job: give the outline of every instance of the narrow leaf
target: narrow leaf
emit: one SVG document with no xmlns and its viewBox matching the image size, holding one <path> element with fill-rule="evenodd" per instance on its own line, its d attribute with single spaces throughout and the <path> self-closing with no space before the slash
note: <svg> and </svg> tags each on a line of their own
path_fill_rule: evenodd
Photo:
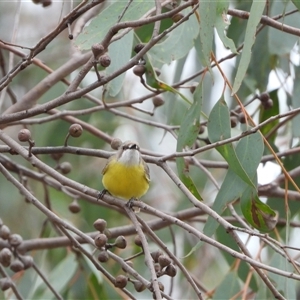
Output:
<svg viewBox="0 0 300 300">
<path fill-rule="evenodd" d="M 217 5 L 217 1 L 201 1 L 199 6 L 200 24 L 200 38 L 201 48 L 203 55 L 202 57 L 201 55 L 202 63 L 204 66 L 208 66 L 210 69 L 210 58 L 212 50 L 213 45 L 214 33 L 214 26 L 215 22 Z"/>
<path fill-rule="evenodd" d="M 147 84 L 152 87 L 158 89 L 163 89 L 163 90 L 171 92 L 178 95 L 187 103 L 191 105 L 192 104 L 190 100 L 185 97 L 184 95 L 174 88 L 166 83 L 159 79 L 157 75 L 150 59 L 147 60 L 146 69 L 146 74 L 145 72 Z"/>
<path fill-rule="evenodd" d="M 300 1 L 298 0 L 292 0 L 293 3 L 298 9 L 300 12 Z"/>
<path fill-rule="evenodd" d="M 150 58 L 152 62 L 156 67 L 160 67 L 164 64 L 169 64 L 173 61 L 175 61 L 183 57 L 190 51 L 194 44 L 194 38 L 199 34 L 199 28 L 197 20 L 195 15 L 191 15 L 188 20 L 173 30 L 167 37 L 164 41 L 155 45 L 147 54 Z M 183 14 L 186 14 L 191 10 L 187 9 L 183 11 Z"/>
<path fill-rule="evenodd" d="M 242 165 L 247 172 L 252 181 L 256 183 L 256 172 L 262 156 L 264 147 L 263 141 L 261 136 L 258 132 L 251 135 L 245 137 L 237 144 L 236 151 L 237 156 Z M 227 204 L 241 197 L 246 189 L 249 185 L 243 180 L 229 167 L 229 169 L 222 184 L 214 202 L 212 208 L 215 211 L 219 214 L 222 214 Z M 218 222 L 209 216 L 204 228 L 204 233 L 209 236 L 213 235 L 215 231 L 218 227 Z M 250 144 L 253 147 L 249 147 Z"/>
<path fill-rule="evenodd" d="M 116 41 L 109 46 L 108 50 L 111 60 L 110 66 L 106 68 L 106 74 L 108 75 L 113 73 L 128 62 L 130 60 L 131 56 L 133 40 L 133 31 L 131 31 L 128 33 L 119 40 Z M 107 89 L 110 96 L 115 97 L 119 93 L 122 88 L 122 85 L 125 78 L 126 73 L 124 71 L 122 74 L 110 81 L 107 85 Z"/>
<path fill-rule="evenodd" d="M 241 287 L 239 283 L 239 279 L 238 275 L 236 271 L 230 271 L 223 279 L 222 281 L 217 287 L 213 295 L 213 299 L 217 300 L 224 299 L 232 299 L 232 295 L 235 295 L 239 293 L 241 289 Z"/>
<path fill-rule="evenodd" d="M 231 133 L 230 120 L 230 115 L 229 110 L 223 98 L 221 98 L 215 105 L 212 110 L 210 114 L 207 127 L 208 129 L 208 135 L 209 139 L 212 143 L 224 140 L 230 138 Z M 241 164 L 237 156 L 234 148 L 232 144 L 226 144 L 221 146 L 215 147 L 218 151 L 224 158 L 228 163 L 232 171 L 233 171 L 243 180 L 248 184 L 255 187 L 255 185 Z M 252 147 L 249 144 L 248 147 Z"/>
<path fill-rule="evenodd" d="M 260 21 L 266 2 L 258 0 L 253 0 L 250 12 L 250 16 L 247 25 L 245 37 L 243 50 L 242 52 L 240 61 L 237 72 L 234 82 L 233 87 L 232 94 L 236 93 L 239 89 L 243 81 L 247 71 L 250 62 L 251 56 L 251 50 L 253 45 L 255 41 L 256 28 Z"/>
<path fill-rule="evenodd" d="M 295 76 L 293 92 L 292 99 L 292 105 L 294 109 L 300 107 L 300 101 L 299 97 L 300 93 L 300 66 L 295 66 L 294 68 L 295 72 Z M 299 133 L 300 123 L 300 115 L 296 115 L 292 120 L 292 132 L 294 137 L 300 137 L 300 131 Z"/>
<path fill-rule="evenodd" d="M 232 53 L 237 53 L 237 51 L 234 43 L 232 39 L 231 39 L 226 36 L 226 30 L 228 26 L 230 23 L 227 17 L 227 10 L 229 5 L 229 1 L 222 1 L 217 3 L 217 12 L 216 16 L 215 25 L 216 29 L 221 40 L 226 48 L 231 50 Z"/>
<path fill-rule="evenodd" d="M 252 187 L 248 187 L 243 194 L 241 198 L 241 209 L 246 220 L 255 228 L 263 232 L 268 232 L 274 229 L 277 223 L 278 216 L 268 205 L 260 201 L 257 195 L 257 193 Z"/>
<path fill-rule="evenodd" d="M 279 101 L 277 91 L 278 93 L 278 89 L 275 90 L 269 93 L 270 98 L 271 100 L 272 98 L 273 106 L 266 109 L 262 106 L 259 113 L 259 123 L 263 122 L 271 117 L 279 114 Z M 279 123 L 279 119 L 271 121 L 264 126 L 260 128 L 261 133 L 265 136 L 269 134 L 271 130 L 273 130 L 275 126 Z M 272 135 L 272 136 L 268 138 L 269 143 L 274 143 L 275 139 L 277 136 L 277 131 L 275 131 Z M 295 81 L 294 85 L 294 89 L 297 83 Z"/>
<path fill-rule="evenodd" d="M 114 2 L 101 12 L 98 16 L 93 19 L 89 25 L 85 27 L 82 33 L 76 38 L 75 45 L 81 50 L 89 50 L 93 44 L 101 42 L 111 27 L 116 24 L 120 15 L 124 10 L 126 3 L 121 1 Z M 128 21 L 137 20 L 141 17 L 155 5 L 153 0 L 148 1 L 134 1 L 130 4 L 123 17 L 122 22 Z"/>
<path fill-rule="evenodd" d="M 194 95 L 194 102 L 188 110 L 181 124 L 178 136 L 177 147 L 177 151 L 183 151 L 184 147 L 193 145 L 199 133 L 200 123 L 200 116 L 202 104 L 202 83 L 200 83 L 196 89 Z M 176 163 L 179 176 L 182 181 L 197 199 L 202 199 L 192 179 L 189 175 L 189 171 L 186 166 L 185 162 L 183 158 L 177 158 Z"/>
</svg>

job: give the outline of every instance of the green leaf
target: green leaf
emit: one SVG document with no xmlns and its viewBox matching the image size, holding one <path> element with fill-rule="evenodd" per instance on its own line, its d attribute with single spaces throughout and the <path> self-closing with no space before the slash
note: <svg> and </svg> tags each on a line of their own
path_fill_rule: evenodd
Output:
<svg viewBox="0 0 300 300">
<path fill-rule="evenodd" d="M 180 92 L 176 89 L 159 79 L 152 64 L 150 60 L 148 60 L 146 66 L 146 71 L 145 75 L 146 75 L 147 84 L 152 87 L 158 89 L 160 89 L 171 92 L 180 96 L 183 100 L 189 104 L 192 104 L 189 99 L 188 99 Z"/>
<path fill-rule="evenodd" d="M 223 1 L 217 3 L 217 13 L 215 22 L 215 26 L 219 36 L 221 40 L 226 48 L 231 50 L 231 52 L 236 53 L 237 53 L 237 51 L 234 43 L 232 39 L 228 38 L 225 33 L 227 28 L 229 24 L 229 22 L 227 18 L 227 12 L 229 4 L 229 1 Z"/>
<path fill-rule="evenodd" d="M 212 143 L 224 140 L 230 138 L 231 133 L 230 120 L 230 115 L 229 110 L 226 103 L 222 97 L 215 105 L 212 110 L 210 114 L 207 126 L 208 130 L 208 135 L 209 139 Z M 231 143 L 216 147 L 218 151 L 224 158 L 228 163 L 230 168 L 242 179 L 248 184 L 255 187 L 255 185 L 241 164 L 237 156 L 234 148 Z M 252 147 L 249 144 L 248 147 Z"/>
<path fill-rule="evenodd" d="M 280 30 L 270 27 L 268 31 L 269 36 L 268 43 L 269 51 L 271 54 L 275 54 L 281 56 L 287 54 L 289 54 L 292 49 L 299 39 L 299 37 L 293 35 L 287 34 Z M 274 16 L 276 15 L 283 14 L 283 18 L 278 21 L 286 25 L 296 28 L 300 28 L 300 17 L 299 13 L 300 12 L 285 16 L 285 12 L 293 11 L 296 7 L 289 1 L 285 1 L 283 4 L 283 1 L 273 1 L 271 7 L 270 11 L 270 15 Z"/>
<path fill-rule="evenodd" d="M 297 7 L 298 10 L 300 10 L 300 1 L 298 0 L 292 0 L 293 4 Z"/>
<path fill-rule="evenodd" d="M 120 15 L 124 10 L 126 3 L 121 1 L 114 2 L 100 13 L 98 16 L 93 19 L 89 25 L 85 27 L 82 33 L 76 38 L 75 45 L 81 50 L 89 50 L 93 44 L 101 42 L 111 27 L 116 24 Z M 129 6 L 124 15 L 121 21 L 123 22 L 128 21 L 137 20 L 143 16 L 147 12 L 154 7 L 154 1 L 152 0 L 146 1 L 138 0 L 132 2 Z"/>
<path fill-rule="evenodd" d="M 109 46 L 108 50 L 111 60 L 111 64 L 105 70 L 107 75 L 111 74 L 118 70 L 130 60 L 131 56 L 133 40 L 133 31 L 131 31 L 128 33 L 119 40 L 116 41 Z M 112 80 L 107 84 L 107 88 L 108 92 L 111 97 L 115 97 L 119 93 L 122 88 L 122 84 L 125 78 L 126 73 L 124 72 Z"/>
<path fill-rule="evenodd" d="M 292 105 L 294 109 L 300 107 L 300 97 L 299 99 L 300 91 L 300 66 L 296 66 L 294 67 L 295 73 L 294 86 L 293 90 L 292 99 Z M 292 133 L 294 137 L 300 137 L 300 129 L 299 131 L 300 125 L 300 115 L 296 115 L 292 120 Z"/>
<path fill-rule="evenodd" d="M 298 281 L 292 279 L 278 274 L 272 273 L 270 271 L 269 275 L 270 279 L 275 285 L 277 290 L 281 292 L 284 295 L 285 299 L 299 299 L 299 298 L 296 294 L 297 290 L 299 289 L 298 282 Z M 295 270 L 291 263 L 287 261 L 287 258 L 274 251 L 272 257 L 270 261 L 270 266 L 292 273 Z"/>
<path fill-rule="evenodd" d="M 255 41 L 256 28 L 260 21 L 266 2 L 258 0 L 253 0 L 250 12 L 250 15 L 247 26 L 246 31 L 243 50 L 241 56 L 241 58 L 233 86 L 232 94 L 236 93 L 239 89 L 243 81 L 247 71 L 250 62 L 251 56 L 251 50 L 253 45 Z"/>
<path fill-rule="evenodd" d="M 183 57 L 193 48 L 194 44 L 194 38 L 199 34 L 199 28 L 197 20 L 194 14 L 188 18 L 188 20 L 176 28 L 169 34 L 165 40 L 160 43 L 156 44 L 153 48 L 151 48 L 147 54 L 152 63 L 156 67 L 160 67 L 164 64 L 169 64 L 173 61 L 177 60 Z M 183 14 L 186 14 L 191 10 L 189 9 L 183 10 Z"/>
<path fill-rule="evenodd" d="M 271 117 L 279 114 L 279 106 L 278 93 L 278 89 L 269 92 L 270 97 L 273 101 L 273 105 L 271 108 L 265 109 L 264 110 L 263 105 L 260 109 L 259 118 L 259 123 L 263 122 Z M 270 122 L 265 125 L 260 129 L 261 133 L 265 136 L 279 123 L 278 119 Z M 274 143 L 275 139 L 277 136 L 277 130 L 272 136 L 268 138 L 268 141 Z"/>
<path fill-rule="evenodd" d="M 212 143 L 220 141 L 227 139 L 231 137 L 230 116 L 229 110 L 225 101 L 223 97 L 221 97 L 221 98 L 214 106 L 210 113 L 208 122 L 207 126 L 208 130 L 208 136 L 211 143 Z"/>
<path fill-rule="evenodd" d="M 245 137 L 241 139 L 236 148 L 236 154 L 240 162 L 253 182 L 256 182 L 256 176 L 257 168 L 260 162 L 263 152 L 264 146 L 263 141 L 261 136 L 258 132 L 251 135 Z M 227 204 L 241 197 L 246 189 L 249 185 L 243 180 L 229 167 L 229 169 L 222 184 L 214 202 L 212 208 L 215 211 L 219 214 L 223 212 Z M 217 221 L 210 217 L 209 217 L 204 227 L 204 233 L 209 236 L 213 235 L 215 231 L 218 227 Z"/>
<path fill-rule="evenodd" d="M 246 79 L 254 81 L 254 87 L 255 88 L 251 89 L 252 93 L 257 93 L 256 89 L 262 92 L 266 90 L 269 80 L 269 76 L 270 72 L 274 66 L 273 61 L 274 56 L 271 55 L 269 51 L 268 42 L 269 36 L 268 31 L 269 33 L 269 27 L 267 27 L 258 34 L 252 49 L 252 54 L 251 61 L 248 68 Z M 260 54 L 264 53 L 264 55 Z"/>
<path fill-rule="evenodd" d="M 200 6 L 199 4 L 200 26 L 200 36 L 201 50 L 204 56 L 200 55 L 200 58 L 203 65 L 209 67 L 210 69 L 210 59 L 213 45 L 214 35 L 214 28 L 216 16 L 217 5 L 217 1 L 201 1 Z"/>
<path fill-rule="evenodd" d="M 240 251 L 240 250 L 238 246 L 234 240 L 229 236 L 224 228 L 225 227 L 219 226 L 215 233 L 215 237 L 218 242 L 236 251 Z M 237 271 L 237 275 L 242 282 L 245 282 L 249 280 L 249 271 L 251 270 L 251 266 L 250 266 L 246 263 L 242 261 L 241 261 L 238 267 Z M 236 263 L 237 259 L 234 257 L 229 253 L 224 251 L 222 254 L 226 261 L 229 266 L 237 266 Z M 252 276 L 250 281 L 249 286 L 253 291 L 258 292 L 259 288 L 257 278 L 258 277 Z"/>
<path fill-rule="evenodd" d="M 222 281 L 217 287 L 214 294 L 212 299 L 218 300 L 223 299 L 232 299 L 232 297 L 240 292 L 241 288 L 241 287 L 239 283 L 239 278 L 236 271 L 230 271 L 232 272 L 228 272 Z"/>
<path fill-rule="evenodd" d="M 278 217 L 275 211 L 274 211 L 266 204 L 260 201 L 257 195 L 257 193 L 252 187 L 248 187 L 243 194 L 241 198 L 241 209 L 243 214 L 246 219 L 252 226 L 260 231 L 264 232 L 268 232 L 273 230 L 277 223 Z"/>
<path fill-rule="evenodd" d="M 76 256 L 72 253 L 68 253 L 66 257 L 52 270 L 47 274 L 47 279 L 50 283 L 56 292 L 60 294 L 64 291 L 70 282 L 76 271 L 78 266 L 76 262 Z M 35 291 L 35 294 L 30 297 L 32 299 L 36 298 L 41 299 L 50 299 L 55 298 L 53 294 L 45 284 L 42 280 Z M 45 290 L 40 294 L 41 289 Z M 60 275 L 64 274 L 64 276 Z"/>
<path fill-rule="evenodd" d="M 202 83 L 200 83 L 196 89 L 194 95 L 194 102 L 188 110 L 181 124 L 178 136 L 177 147 L 178 152 L 183 150 L 185 146 L 192 146 L 194 143 L 199 133 L 200 123 L 200 116 L 202 104 Z M 192 179 L 189 175 L 189 170 L 186 169 L 186 165 L 184 159 L 185 158 L 177 158 L 176 163 L 179 176 L 182 181 L 191 192 L 197 199 L 202 199 Z"/>
</svg>

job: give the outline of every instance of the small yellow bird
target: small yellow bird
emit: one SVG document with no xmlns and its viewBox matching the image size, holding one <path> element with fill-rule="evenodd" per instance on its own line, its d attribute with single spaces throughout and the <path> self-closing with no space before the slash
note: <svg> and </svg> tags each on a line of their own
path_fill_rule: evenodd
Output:
<svg viewBox="0 0 300 300">
<path fill-rule="evenodd" d="M 150 179 L 149 168 L 141 156 L 139 145 L 137 143 L 130 141 L 126 141 L 120 145 L 117 152 L 110 157 L 102 172 L 103 175 L 102 182 L 105 189 L 101 194 L 102 195 L 108 191 L 112 195 L 127 200 L 138 199 L 144 195 L 148 191 Z"/>
</svg>

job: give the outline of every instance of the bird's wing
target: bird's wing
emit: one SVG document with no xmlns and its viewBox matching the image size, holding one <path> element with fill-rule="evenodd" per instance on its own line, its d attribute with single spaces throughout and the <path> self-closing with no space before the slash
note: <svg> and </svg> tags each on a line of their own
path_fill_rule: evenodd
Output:
<svg viewBox="0 0 300 300">
<path fill-rule="evenodd" d="M 107 161 L 107 162 L 102 171 L 102 175 L 104 175 L 108 169 L 109 166 L 111 161 L 114 159 L 114 155 L 113 155 L 111 156 L 110 156 L 108 160 Z"/>
<path fill-rule="evenodd" d="M 148 166 L 144 160 L 142 158 L 142 163 L 144 167 L 145 171 L 145 176 L 147 181 L 150 182 L 150 171 Z"/>
</svg>

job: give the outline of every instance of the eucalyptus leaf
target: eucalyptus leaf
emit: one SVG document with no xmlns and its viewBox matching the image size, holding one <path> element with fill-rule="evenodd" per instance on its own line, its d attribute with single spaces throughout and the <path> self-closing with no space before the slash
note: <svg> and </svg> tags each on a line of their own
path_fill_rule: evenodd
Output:
<svg viewBox="0 0 300 300">
<path fill-rule="evenodd" d="M 208 122 L 207 126 L 208 130 L 208 136 L 211 143 L 213 143 L 224 140 L 230 138 L 231 134 L 230 119 L 230 115 L 229 110 L 226 103 L 222 97 L 215 105 L 210 113 Z M 235 172 L 238 176 L 248 184 L 255 188 L 255 185 L 252 180 L 247 173 L 247 172 L 243 167 L 237 156 L 234 148 L 231 142 L 224 145 L 216 147 L 218 151 L 224 158 L 228 163 L 231 170 Z M 249 144 L 248 147 L 252 147 Z"/>
<path fill-rule="evenodd" d="M 48 273 L 47 279 L 56 292 L 60 294 L 66 289 L 75 273 L 77 268 L 76 258 L 74 254 L 70 252 L 67 255 L 55 268 Z M 44 292 L 37 298 L 41 299 L 50 299 L 54 298 L 54 296 L 52 292 L 45 286 L 44 282 L 41 282 L 38 289 L 35 291 L 37 292 L 42 288 L 44 288 Z M 32 299 L 36 298 L 35 294 L 34 296 L 33 294 Z M 65 274 L 62 277 L 61 274 Z M 64 271 L 68 270 L 68 272 Z"/>
<path fill-rule="evenodd" d="M 155 67 L 160 67 L 164 64 L 169 64 L 173 61 L 177 60 L 185 56 L 190 50 L 193 46 L 195 37 L 199 34 L 199 27 L 196 16 L 193 14 L 182 25 L 172 30 L 165 40 L 157 44 L 148 51 L 147 55 L 151 62 Z M 191 9 L 187 9 L 182 12 L 186 15 Z"/>
<path fill-rule="evenodd" d="M 236 148 L 236 153 L 239 160 L 243 167 L 247 172 L 248 175 L 256 185 L 257 180 L 256 176 L 257 168 L 259 164 L 263 153 L 264 147 L 263 141 L 261 136 L 258 132 L 251 135 L 245 137 L 241 139 Z M 218 213 L 218 214 L 222 214 L 227 204 L 241 197 L 246 189 L 249 185 L 235 172 L 229 167 L 228 171 L 212 206 L 212 209 Z M 204 233 L 209 236 L 213 235 L 215 231 L 218 227 L 218 222 L 211 217 L 209 217 L 204 227 Z"/>
<path fill-rule="evenodd" d="M 229 1 L 220 1 L 222 2 L 217 2 L 217 13 L 215 22 L 215 26 L 218 34 L 221 40 L 226 48 L 231 50 L 232 53 L 237 53 L 237 51 L 234 43 L 232 39 L 228 38 L 226 34 L 226 30 L 229 24 L 230 24 L 228 19 L 227 18 L 227 10 L 229 5 Z"/>
<path fill-rule="evenodd" d="M 111 60 L 111 64 L 107 67 L 105 71 L 108 76 L 118 70 L 130 60 L 131 56 L 133 40 L 133 31 L 131 31 L 128 33 L 119 40 L 116 41 L 109 46 L 108 50 Z M 122 72 L 119 76 L 110 81 L 107 85 L 108 92 L 111 97 L 115 97 L 119 93 L 122 88 L 122 85 L 125 78 L 126 73 Z"/>
<path fill-rule="evenodd" d="M 239 293 L 241 289 L 241 287 L 239 283 L 239 278 L 237 273 L 235 270 L 228 272 L 224 277 L 221 283 L 219 284 L 214 293 L 212 299 L 218 300 L 223 299 L 231 299 L 233 294 L 234 295 L 235 295 Z"/>
<path fill-rule="evenodd" d="M 294 109 L 300 107 L 300 96 L 299 98 L 300 92 L 300 66 L 296 66 L 294 67 L 295 73 L 295 77 L 293 90 L 292 99 L 292 105 Z M 299 131 L 300 125 L 300 115 L 296 115 L 292 120 L 292 133 L 294 137 L 300 137 L 300 129 Z"/>
<path fill-rule="evenodd" d="M 270 27 L 268 31 L 269 37 L 268 41 L 269 51 L 271 54 L 275 54 L 281 56 L 289 53 L 297 42 L 299 42 L 299 37 L 289 34 L 285 34 L 283 31 Z M 300 14 L 299 12 L 289 15 L 285 16 L 285 12 L 293 11 L 295 7 L 291 1 L 288 1 L 284 3 L 281 1 L 273 1 L 270 8 L 270 14 L 274 16 L 274 15 L 283 14 L 283 18 L 281 20 L 283 24 L 296 28 L 300 28 Z M 296 0 L 294 3 L 295 4 Z"/>
<path fill-rule="evenodd" d="M 253 45 L 255 41 L 256 29 L 259 23 L 265 7 L 266 2 L 258 0 L 253 0 L 250 12 L 250 16 L 247 25 L 245 36 L 244 45 L 242 53 L 236 76 L 234 82 L 233 87 L 232 94 L 236 93 L 240 87 L 246 74 L 251 58 L 251 50 Z"/>
<path fill-rule="evenodd" d="M 83 32 L 76 38 L 75 45 L 81 50 L 87 50 L 91 49 L 91 46 L 102 41 L 102 40 L 106 35 L 111 27 L 117 23 L 120 15 L 122 14 L 128 2 L 117 1 L 113 2 L 96 17 L 92 20 L 90 24 L 84 28 Z M 154 1 L 150 0 L 146 1 L 139 0 L 131 2 L 129 6 L 122 18 L 121 22 L 137 20 L 140 18 L 152 8 L 154 7 Z"/>
<path fill-rule="evenodd" d="M 200 117 L 202 102 L 202 82 L 197 87 L 194 94 L 194 101 L 186 113 L 180 127 L 177 144 L 177 151 L 183 151 L 184 147 L 193 145 L 199 133 L 200 123 Z M 176 162 L 178 173 L 180 178 L 187 187 L 191 192 L 197 199 L 202 199 L 192 179 L 189 174 L 189 170 L 186 169 L 186 165 L 183 158 L 177 158 Z"/>
<path fill-rule="evenodd" d="M 271 209 L 268 205 L 264 203 L 258 198 L 256 190 L 250 187 L 248 187 L 244 192 L 241 198 L 241 207 L 243 214 L 246 219 L 252 226 L 260 231 L 264 232 L 268 232 L 273 230 L 276 225 L 278 220 L 278 216 L 275 211 Z"/>
<path fill-rule="evenodd" d="M 200 34 L 201 52 L 204 54 L 199 56 L 203 65 L 210 68 L 210 62 L 211 54 L 213 46 L 214 34 L 214 28 L 216 16 L 217 6 L 217 1 L 201 1 L 199 6 L 200 24 Z"/>
</svg>

